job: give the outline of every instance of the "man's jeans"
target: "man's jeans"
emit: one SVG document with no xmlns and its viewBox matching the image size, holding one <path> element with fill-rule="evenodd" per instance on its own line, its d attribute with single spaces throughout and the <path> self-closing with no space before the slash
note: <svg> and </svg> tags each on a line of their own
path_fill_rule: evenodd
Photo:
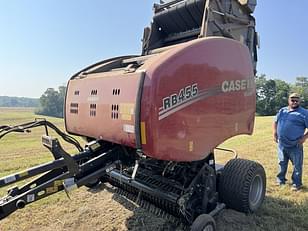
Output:
<svg viewBox="0 0 308 231">
<path fill-rule="evenodd" d="M 294 147 L 289 148 L 283 147 L 279 142 L 278 147 L 278 152 L 279 168 L 279 172 L 277 176 L 277 181 L 282 184 L 284 184 L 286 180 L 286 176 L 289 159 L 291 161 L 293 165 L 292 184 L 296 184 L 296 187 L 300 187 L 302 184 L 302 175 L 303 155 L 303 145 L 298 145 Z"/>
</svg>

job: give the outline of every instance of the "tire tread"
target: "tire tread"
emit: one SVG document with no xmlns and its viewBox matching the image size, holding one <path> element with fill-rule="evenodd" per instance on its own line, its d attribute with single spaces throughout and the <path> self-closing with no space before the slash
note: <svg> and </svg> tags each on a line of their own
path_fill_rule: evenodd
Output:
<svg viewBox="0 0 308 231">
<path fill-rule="evenodd" d="M 262 202 L 264 197 L 265 191 L 265 172 L 263 167 L 258 163 L 253 161 L 242 159 L 231 159 L 225 166 L 223 172 L 221 176 L 219 187 L 219 192 L 221 201 L 225 203 L 229 207 L 238 211 L 248 213 L 255 212 L 250 208 L 249 201 L 249 194 L 250 186 L 254 177 L 257 172 L 262 176 L 263 183 L 263 187 L 264 191 L 262 197 Z"/>
</svg>

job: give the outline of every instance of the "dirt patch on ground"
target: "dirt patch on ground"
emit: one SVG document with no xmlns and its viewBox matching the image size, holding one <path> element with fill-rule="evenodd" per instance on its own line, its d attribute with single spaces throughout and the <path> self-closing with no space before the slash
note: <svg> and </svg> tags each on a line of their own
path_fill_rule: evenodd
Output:
<svg viewBox="0 0 308 231">
<path fill-rule="evenodd" d="M 248 215 L 233 210 L 225 209 L 220 213 L 216 219 L 217 225 L 217 230 L 222 231 L 237 230 L 246 231 L 259 230 L 263 230 L 263 229 L 259 227 L 257 221 L 253 215 Z"/>
</svg>

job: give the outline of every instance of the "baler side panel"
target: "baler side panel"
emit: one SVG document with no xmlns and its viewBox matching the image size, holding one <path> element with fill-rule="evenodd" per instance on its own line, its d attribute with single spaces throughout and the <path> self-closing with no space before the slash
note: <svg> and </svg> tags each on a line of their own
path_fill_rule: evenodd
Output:
<svg viewBox="0 0 308 231">
<path fill-rule="evenodd" d="M 132 147 L 136 147 L 135 120 L 135 114 L 137 95 L 140 80 L 142 73 L 129 73 L 119 72 L 117 73 L 101 73 L 89 75 L 85 78 L 81 79 L 73 79 L 69 81 L 67 91 L 66 106 L 65 110 L 66 128 L 69 133 L 85 136 L 91 138 L 104 140 L 125 145 Z"/>
<path fill-rule="evenodd" d="M 249 52 L 247 48 L 238 42 L 230 39 L 216 37 L 197 40 L 161 55 L 154 65 L 147 69 L 147 75 L 145 79 L 142 103 L 141 120 L 145 122 L 146 143 L 143 143 L 143 149 L 146 155 L 159 159 L 181 161 L 193 161 L 205 158 L 212 149 L 230 137 L 240 134 L 251 134 L 253 129 L 255 108 L 255 87 L 253 69 Z"/>
</svg>

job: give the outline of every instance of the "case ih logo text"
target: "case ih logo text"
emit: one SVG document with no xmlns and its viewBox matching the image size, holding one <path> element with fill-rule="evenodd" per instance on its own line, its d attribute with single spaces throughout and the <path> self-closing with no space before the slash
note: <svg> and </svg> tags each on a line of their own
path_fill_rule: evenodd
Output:
<svg viewBox="0 0 308 231">
<path fill-rule="evenodd" d="M 190 85 L 185 87 L 181 89 L 180 90 L 178 94 L 173 94 L 167 97 L 163 98 L 163 110 L 166 110 L 173 107 L 196 96 L 198 94 L 198 90 L 197 83 Z"/>
<path fill-rule="evenodd" d="M 236 80 L 224 81 L 222 84 L 222 88 L 221 86 L 222 92 L 229 92 L 245 90 L 252 88 L 254 84 L 254 80 L 248 79 L 244 79 L 240 80 Z"/>
<path fill-rule="evenodd" d="M 241 91 L 244 91 L 244 96 L 249 96 L 253 94 L 254 84 L 254 79 L 244 79 L 240 80 L 226 80 L 219 84 L 213 86 L 209 88 L 202 89 L 198 89 L 197 83 L 187 86 L 179 90 L 178 94 L 172 94 L 169 96 L 162 99 L 162 107 L 159 107 L 158 120 L 161 120 L 184 108 L 185 108 L 194 103 L 198 101 L 202 100 L 225 93 L 229 93 Z"/>
</svg>

